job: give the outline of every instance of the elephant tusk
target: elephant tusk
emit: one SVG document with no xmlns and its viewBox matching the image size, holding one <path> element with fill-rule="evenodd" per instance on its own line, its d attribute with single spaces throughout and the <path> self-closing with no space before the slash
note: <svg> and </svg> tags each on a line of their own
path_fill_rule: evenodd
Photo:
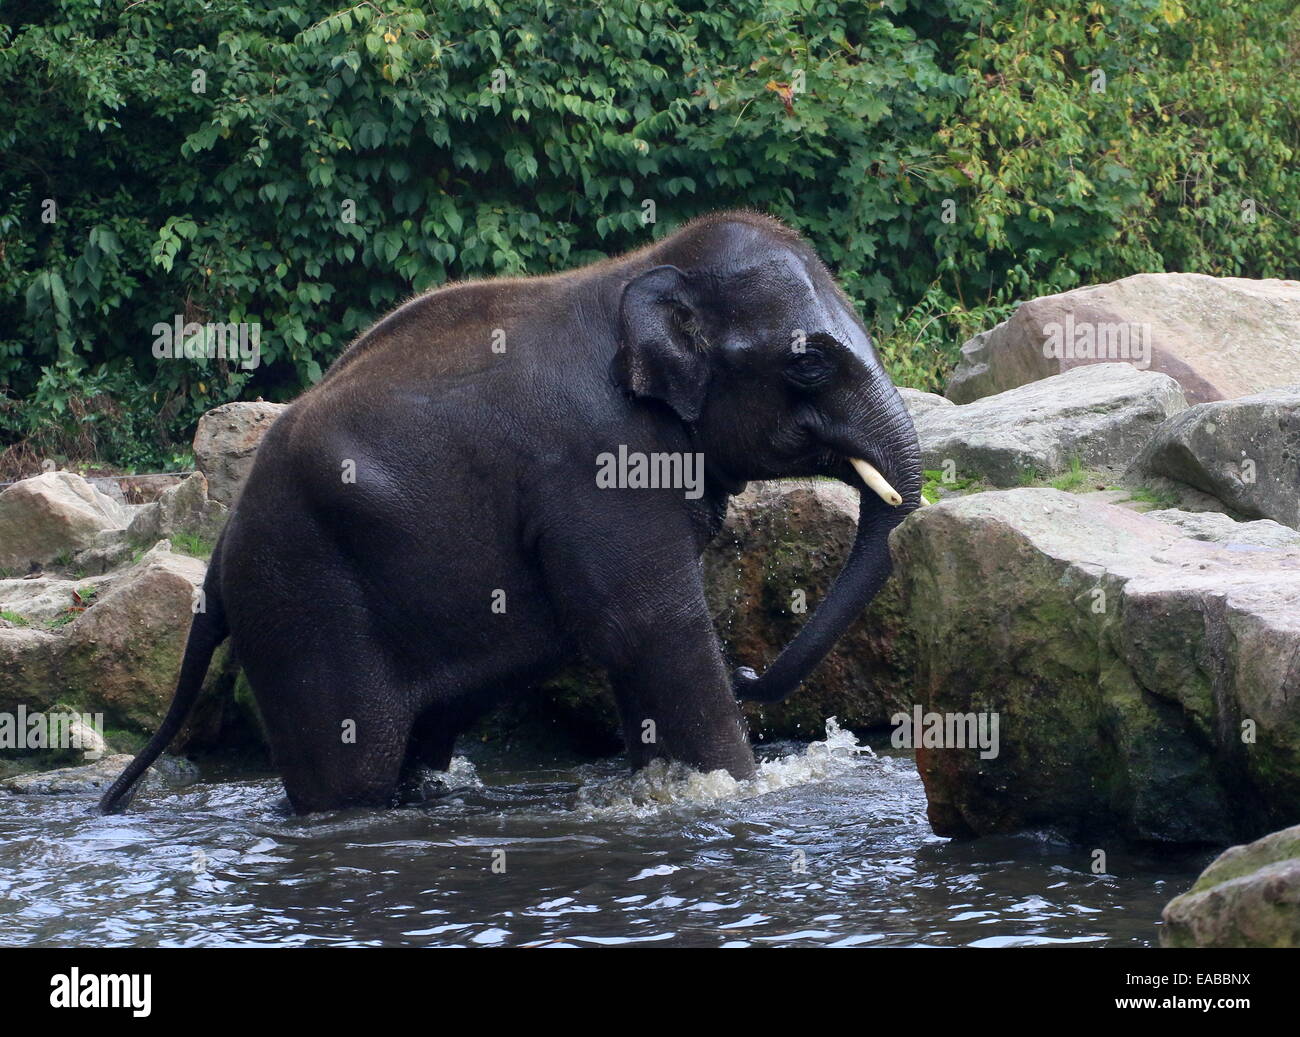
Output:
<svg viewBox="0 0 1300 1037">
<path fill-rule="evenodd" d="M 849 458 L 850 463 L 868 487 L 887 503 L 895 507 L 902 503 L 902 498 L 898 493 L 884 478 L 878 470 L 866 461 L 856 458 Z"/>
</svg>

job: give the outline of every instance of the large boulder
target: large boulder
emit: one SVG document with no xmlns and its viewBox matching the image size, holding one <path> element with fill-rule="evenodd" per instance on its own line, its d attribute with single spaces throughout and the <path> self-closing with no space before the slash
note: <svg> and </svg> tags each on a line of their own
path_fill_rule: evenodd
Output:
<svg viewBox="0 0 1300 1037">
<path fill-rule="evenodd" d="M 258 443 L 287 406 L 257 401 L 225 404 L 205 413 L 199 421 L 193 443 L 196 465 L 206 477 L 210 497 L 228 508 L 232 505 L 252 466 Z"/>
<path fill-rule="evenodd" d="M 59 664 L 64 646 L 64 639 L 55 631 L 31 625 L 25 620 L 19 623 L 0 617 L 0 711 L 14 712 L 17 706 L 39 702 L 38 710 L 43 711 L 60 703 L 62 686 L 59 677 Z"/>
<path fill-rule="evenodd" d="M 206 566 L 200 559 L 171 552 L 165 541 L 146 554 L 113 589 L 66 626 L 66 643 L 60 665 L 60 677 L 67 688 L 78 690 L 113 719 L 115 725 L 145 730 L 156 728 L 171 700 L 193 612 L 196 590 L 202 585 Z"/>
<path fill-rule="evenodd" d="M 1300 825 L 1268 835 L 1250 844 L 1231 847 L 1210 864 L 1189 891 L 1171 901 L 1164 910 L 1159 942 L 1165 947 L 1300 947 Z"/>
<path fill-rule="evenodd" d="M 177 484 L 164 490 L 155 502 L 144 505 L 133 517 L 127 531 L 128 538 L 135 542 L 153 544 L 162 539 L 169 539 L 182 535 L 210 543 L 217 541 L 229 510 L 221 503 L 209 497 L 207 480 L 201 472 L 195 472 Z"/>
<path fill-rule="evenodd" d="M 922 415 L 935 408 L 944 408 L 953 406 L 953 402 L 943 396 L 907 387 L 900 387 L 898 391 L 908 411 L 914 422 Z"/>
<path fill-rule="evenodd" d="M 0 629 L 0 711 L 47 712 L 57 704 L 88 714 L 102 713 L 111 746 L 134 744 L 157 728 L 173 696 L 197 591 L 204 579 L 205 565 L 200 559 L 173 553 L 163 540 L 133 565 L 91 585 L 84 581 L 50 581 L 31 599 L 29 616 L 16 611 L 24 605 L 8 588 L 29 581 L 2 581 L 0 593 L 9 595 Z M 228 694 L 235 678 L 229 654 L 222 650 L 210 670 L 201 707 L 176 744 L 180 747 L 197 735 L 209 735 L 223 723 L 225 710 L 235 708 Z M 50 618 L 47 611 L 66 593 L 66 604 Z"/>
<path fill-rule="evenodd" d="M 1147 273 L 1023 302 L 1007 320 L 962 346 L 962 358 L 947 386 L 948 397 L 961 404 L 1055 375 L 1076 366 L 1120 360 L 1176 378 L 1190 403 L 1232 398 L 1295 382 L 1300 366 L 1300 281 L 1215 278 L 1202 274 Z"/>
<path fill-rule="evenodd" d="M 997 717 L 1000 745 L 989 759 L 976 749 L 917 743 L 917 765 L 928 792 L 930 820 L 939 835 L 968 836 L 1047 827 L 1078 839 L 1116 836 L 1149 843 L 1222 843 L 1256 836 L 1300 815 L 1300 547 L 1192 539 L 1175 523 L 1049 489 L 1023 489 L 953 498 L 915 513 L 893 534 L 896 580 L 912 646 L 917 702 L 922 718 Z"/>
<path fill-rule="evenodd" d="M 1158 477 L 1172 479 L 1213 495 L 1234 511 L 1247 516 L 1270 519 L 1300 529 L 1300 384 L 1240 398 L 1198 405 L 1174 416 L 1161 425 L 1134 461 L 1128 477 L 1137 481 Z M 1300 377 L 1300 368 L 1292 376 Z"/>
<path fill-rule="evenodd" d="M 1087 468 L 1121 470 L 1128 466 L 1146 441 L 1167 418 L 1187 407 L 1178 383 L 1164 374 L 1138 371 L 1126 364 L 1106 364 L 1079 368 L 964 405 L 918 408 L 915 419 L 925 468 L 943 470 L 950 461 L 958 478 L 980 479 L 999 487 L 1019 486 L 1025 481 L 1066 472 L 1075 460 Z"/>
<path fill-rule="evenodd" d="M 128 508 L 97 490 L 75 473 L 56 471 L 25 479 L 10 486 L 0 494 L 0 569 L 24 572 L 34 565 L 42 565 L 95 546 L 103 533 L 118 533 L 126 527 L 132 514 Z"/>
</svg>

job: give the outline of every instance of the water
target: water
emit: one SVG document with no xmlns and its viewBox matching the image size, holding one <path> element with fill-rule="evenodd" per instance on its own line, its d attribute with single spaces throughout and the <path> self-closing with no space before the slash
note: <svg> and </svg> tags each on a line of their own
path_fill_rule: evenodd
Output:
<svg viewBox="0 0 1300 1037">
<path fill-rule="evenodd" d="M 456 758 L 444 796 L 414 808 L 293 817 L 274 777 L 226 779 L 138 795 L 132 813 L 107 818 L 94 815 L 90 797 L 0 797 L 0 945 L 441 945 L 916 946 L 1048 944 L 1152 945 L 1162 905 L 1188 886 L 1212 854 L 1171 862 L 1111 853 L 1108 876 L 1091 874 L 1089 851 L 1033 835 L 959 843 L 934 836 L 925 819 L 925 797 L 910 758 L 868 749 L 830 724 L 826 742 L 766 747 L 759 778 L 751 784 L 667 768 L 632 776 L 617 759 L 593 763 L 496 757 Z"/>
</svg>

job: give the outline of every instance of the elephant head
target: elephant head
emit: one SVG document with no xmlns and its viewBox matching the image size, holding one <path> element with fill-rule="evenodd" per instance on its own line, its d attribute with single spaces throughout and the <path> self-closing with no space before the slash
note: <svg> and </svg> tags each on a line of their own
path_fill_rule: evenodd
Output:
<svg viewBox="0 0 1300 1037">
<path fill-rule="evenodd" d="M 796 637 L 761 677 L 748 668 L 737 669 L 732 680 L 741 699 L 774 702 L 787 697 L 806 677 L 883 585 L 891 570 L 888 533 L 922 502 L 920 453 L 915 428 L 899 394 L 882 367 L 868 333 L 816 254 L 793 232 L 765 218 L 732 218 L 672 239 L 673 247 L 624 285 L 619 308 L 619 348 L 612 367 L 615 380 L 637 397 L 659 401 L 687 426 L 710 474 L 724 485 L 784 477 L 830 476 L 860 489 L 860 513 L 853 549 L 830 591 Z"/>
</svg>

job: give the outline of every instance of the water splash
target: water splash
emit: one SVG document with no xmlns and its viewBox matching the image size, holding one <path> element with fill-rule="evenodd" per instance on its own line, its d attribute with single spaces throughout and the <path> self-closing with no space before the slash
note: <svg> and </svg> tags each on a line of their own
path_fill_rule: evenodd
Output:
<svg viewBox="0 0 1300 1037">
<path fill-rule="evenodd" d="M 472 761 L 463 756 L 453 756 L 446 772 L 427 767 L 418 768 L 405 778 L 398 795 L 407 803 L 436 803 L 447 797 L 470 791 L 483 790 L 485 785 Z"/>
<path fill-rule="evenodd" d="M 826 720 L 825 740 L 810 743 L 800 751 L 760 762 L 754 779 L 738 780 L 724 770 L 703 773 L 678 762 L 655 760 L 640 771 L 581 788 L 575 806 L 592 817 L 648 817 L 664 810 L 752 798 L 787 788 L 824 781 L 864 765 L 865 760 L 877 758 L 869 747 L 859 744 L 853 733 L 839 727 L 835 716 Z"/>
<path fill-rule="evenodd" d="M 475 766 L 468 758 L 461 756 L 454 756 L 450 763 L 449 769 L 445 772 L 438 772 L 438 776 L 451 788 L 461 788 L 465 787 L 482 788 L 484 784 Z"/>
</svg>

